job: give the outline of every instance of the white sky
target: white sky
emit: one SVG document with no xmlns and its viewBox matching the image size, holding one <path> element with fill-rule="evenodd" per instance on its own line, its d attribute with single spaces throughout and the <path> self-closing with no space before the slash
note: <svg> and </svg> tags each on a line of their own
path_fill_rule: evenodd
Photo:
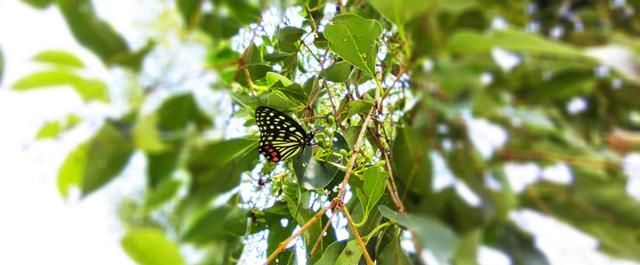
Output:
<svg viewBox="0 0 640 265">
<path fill-rule="evenodd" d="M 118 199 L 123 195 L 132 193 L 142 186 L 144 160 L 139 154 L 134 157 L 124 176 L 100 191 L 81 201 L 74 199 L 64 201 L 57 192 L 55 179 L 58 167 L 68 152 L 79 142 L 89 136 L 99 120 L 110 111 L 101 105 L 86 105 L 69 89 L 59 89 L 25 93 L 9 92 L 9 87 L 19 78 L 38 69 L 39 65 L 30 62 L 30 58 L 38 52 L 48 49 L 63 49 L 78 55 L 88 66 L 87 74 L 112 82 L 108 73 L 95 56 L 78 45 L 71 36 L 59 12 L 53 8 L 43 11 L 34 10 L 18 1 L 0 0 L 0 43 L 6 60 L 4 77 L 0 89 L 0 123 L 4 129 L 0 135 L 0 158 L 3 168 L 0 178 L 0 250 L 0 264 L 74 264 L 121 265 L 133 264 L 120 248 L 119 240 L 123 232 L 115 214 Z M 597 246 L 597 242 L 587 236 L 552 219 L 530 211 L 520 211 L 513 214 L 514 220 L 538 234 L 538 243 L 554 264 L 634 264 L 615 261 L 593 251 Z M 133 39 L 136 35 L 133 19 L 144 13 L 139 7 L 146 1 L 114 0 L 95 1 L 97 12 L 138 47 L 141 39 Z M 37 130 L 45 121 L 64 117 L 67 113 L 79 113 L 92 122 L 74 130 L 59 140 L 37 142 L 33 141 Z M 483 247 L 480 253 L 484 264 L 510 264 L 500 252 Z M 503 143 L 486 141 L 486 155 L 491 155 L 492 149 Z M 514 165 L 520 175 L 527 174 L 522 166 Z M 640 187 L 640 176 L 636 176 L 633 187 Z M 488 128 L 487 135 L 495 135 L 495 128 L 480 126 Z M 482 141 L 473 139 L 480 146 Z"/>
</svg>

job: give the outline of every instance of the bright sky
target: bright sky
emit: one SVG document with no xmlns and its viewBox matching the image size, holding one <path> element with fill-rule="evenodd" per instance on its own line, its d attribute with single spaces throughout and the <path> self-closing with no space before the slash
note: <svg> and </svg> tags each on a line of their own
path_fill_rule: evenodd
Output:
<svg viewBox="0 0 640 265">
<path fill-rule="evenodd" d="M 78 45 L 71 36 L 59 12 L 53 8 L 43 11 L 34 10 L 18 1 L 0 0 L 0 42 L 6 62 L 3 82 L 0 87 L 0 123 L 4 129 L 0 138 L 0 159 L 3 163 L 3 174 L 0 178 L 0 250 L 0 264 L 75 264 L 120 265 L 133 264 L 120 248 L 119 240 L 123 232 L 115 214 L 118 199 L 123 195 L 132 193 L 142 186 L 144 158 L 137 154 L 123 175 L 105 188 L 81 201 L 76 198 L 64 201 L 57 192 L 55 179 L 58 168 L 68 152 L 79 142 L 87 138 L 109 110 L 100 105 L 86 105 L 69 89 L 43 90 L 38 92 L 20 93 L 9 91 L 11 84 L 21 77 L 38 69 L 39 65 L 30 62 L 30 58 L 38 52 L 48 49 L 63 49 L 78 55 L 88 65 L 87 74 L 111 81 L 108 72 L 95 56 Z M 538 234 L 537 242 L 555 264 L 635 264 L 628 262 L 615 261 L 593 251 L 598 245 L 593 239 L 552 219 L 531 211 L 519 211 L 513 215 L 514 220 Z M 133 39 L 136 35 L 133 19 L 149 13 L 139 9 L 147 1 L 113 0 L 95 1 L 97 11 L 129 40 L 139 45 L 140 39 Z M 89 123 L 75 129 L 58 140 L 34 142 L 35 132 L 46 120 L 59 119 L 70 113 L 80 113 Z M 483 154 L 490 155 L 493 149 L 504 143 L 506 137 L 485 121 L 467 117 L 469 124 L 482 132 L 472 138 Z M 520 177 L 534 175 L 541 171 L 543 175 L 555 175 L 560 181 L 570 179 L 570 172 L 561 164 L 543 170 L 531 165 L 516 165 L 509 166 L 508 171 L 517 172 Z M 446 169 L 442 169 L 437 185 L 441 188 L 454 184 L 457 191 L 472 204 L 475 200 L 465 185 L 447 177 Z M 484 264 L 505 265 L 509 263 L 500 252 L 483 247 L 480 254 Z M 629 159 L 629 171 L 640 164 L 639 156 Z M 635 182 L 633 190 L 640 190 L 640 176 L 634 176 Z M 486 135 L 501 135 L 498 139 Z"/>
</svg>

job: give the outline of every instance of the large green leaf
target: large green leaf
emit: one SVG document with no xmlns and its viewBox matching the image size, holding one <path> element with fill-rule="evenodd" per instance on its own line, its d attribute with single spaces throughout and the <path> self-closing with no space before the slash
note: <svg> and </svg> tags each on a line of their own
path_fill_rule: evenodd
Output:
<svg viewBox="0 0 640 265">
<path fill-rule="evenodd" d="M 153 120 L 139 120 L 143 123 L 134 128 L 134 133 L 137 144 L 146 144 L 147 148 L 152 148 L 152 150 L 147 150 L 148 164 L 148 184 L 153 188 L 170 177 L 177 165 L 182 149 L 183 144 L 187 136 L 187 131 L 188 125 L 192 124 L 199 128 L 207 128 L 211 123 L 211 119 L 206 116 L 199 108 L 192 93 L 186 93 L 173 96 L 163 102 L 156 112 L 157 118 L 155 122 L 156 128 L 147 128 L 148 135 L 140 135 L 148 124 L 143 124 L 146 122 L 153 123 Z M 152 131 L 153 129 L 157 130 L 157 136 Z M 163 142 L 155 142 L 160 139 Z M 157 143 L 162 143 L 159 147 Z M 154 146 L 148 146 L 150 144 Z"/>
<path fill-rule="evenodd" d="M 391 241 L 386 244 L 380 253 L 378 259 L 379 264 L 409 265 L 412 263 L 407 254 L 402 248 L 400 244 L 400 238 L 396 237 L 391 239 Z"/>
<path fill-rule="evenodd" d="M 356 188 L 356 194 L 360 202 L 363 206 L 365 219 L 369 216 L 370 211 L 372 210 L 384 193 L 388 177 L 388 173 L 387 173 L 381 168 L 377 166 L 367 168 L 364 172 L 363 177 L 363 184 Z"/>
<path fill-rule="evenodd" d="M 121 244 L 126 253 L 139 265 L 182 265 L 186 264 L 182 256 L 176 243 L 172 241 L 165 236 L 164 232 L 158 229 L 150 228 L 138 228 L 128 231 L 127 233 L 122 239 Z"/>
<path fill-rule="evenodd" d="M 393 147 L 392 153 L 395 175 L 409 190 L 419 194 L 428 191 L 431 187 L 431 160 L 429 154 L 427 142 L 422 131 L 411 127 L 399 128 Z"/>
<path fill-rule="evenodd" d="M 49 50 L 38 53 L 33 59 L 34 61 L 53 64 L 57 66 L 63 66 L 77 68 L 84 68 L 85 66 L 83 62 L 77 57 L 73 54 L 69 52 L 61 50 Z"/>
<path fill-rule="evenodd" d="M 193 148 L 192 153 L 187 163 L 187 167 L 193 178 L 191 185 L 191 193 L 193 198 L 204 201 L 208 198 L 215 197 L 220 193 L 231 189 L 239 185 L 241 173 L 252 169 L 258 161 L 257 140 L 242 138 L 234 139 L 222 140 Z"/>
<path fill-rule="evenodd" d="M 140 69 L 144 56 L 140 56 L 135 60 L 119 60 L 118 57 L 122 58 L 131 52 L 124 38 L 105 21 L 98 17 L 95 11 L 91 0 L 56 0 L 57 6 L 61 11 L 75 39 L 82 45 L 100 57 L 103 62 L 108 65 L 117 64 L 136 70 Z"/>
<path fill-rule="evenodd" d="M 244 235 L 247 221 L 247 211 L 236 206 L 223 205 L 224 206 L 211 209 L 198 218 L 184 233 L 182 237 L 182 240 L 198 245 L 206 244 L 212 241 L 217 241 L 225 239 L 227 237 L 239 237 Z"/>
<path fill-rule="evenodd" d="M 476 32 L 468 31 L 459 31 L 449 40 L 448 47 L 452 52 L 461 53 L 487 53 L 494 48 L 502 48 L 517 52 L 523 52 L 551 56 L 561 56 L 566 58 L 579 59 L 595 62 L 578 49 L 570 45 L 548 40 L 537 34 L 514 30 L 505 30 L 501 31 L 495 31 L 485 35 Z"/>
<path fill-rule="evenodd" d="M 337 15 L 332 22 L 325 27 L 324 35 L 329 42 L 329 46 L 331 50 L 350 63 L 360 69 L 370 77 L 375 77 L 375 65 L 378 46 L 376 41 L 382 30 L 380 23 L 375 20 L 363 18 L 357 15 L 351 14 Z"/>
<path fill-rule="evenodd" d="M 176 0 L 176 4 L 179 11 L 182 16 L 184 22 L 187 26 L 187 28 L 192 28 L 198 24 L 198 20 L 202 12 L 201 7 L 204 1 L 205 0 Z"/>
<path fill-rule="evenodd" d="M 399 27 L 403 26 L 405 22 L 409 21 L 418 15 L 424 12 L 428 8 L 438 2 L 437 0 L 397 0 L 393 1 L 379 0 L 369 0 L 369 3 L 380 13 L 387 19 Z"/>
<path fill-rule="evenodd" d="M 441 264 L 448 264 L 453 258 L 458 242 L 458 238 L 455 232 L 451 230 L 448 226 L 432 218 L 425 216 L 411 215 L 407 214 L 401 215 L 394 211 L 383 205 L 379 207 L 381 214 L 385 217 L 409 229 L 415 233 L 422 247 L 432 252 Z"/>
<path fill-rule="evenodd" d="M 23 0 L 21 1 L 30 5 L 35 8 L 42 9 L 44 9 L 50 6 L 54 0 Z"/>
<path fill-rule="evenodd" d="M 131 141 L 112 123 L 106 123 L 91 139 L 86 142 L 81 144 L 67 156 L 58 173 L 58 187 L 60 192 L 63 197 L 67 196 L 70 188 L 75 186 L 80 188 L 83 196 L 88 195 L 105 185 L 120 173 L 127 163 L 129 158 L 132 154 L 133 148 Z"/>
<path fill-rule="evenodd" d="M 337 258 L 335 264 L 358 264 L 362 256 L 362 250 L 357 243 L 356 240 L 350 240 L 346 245 L 339 256 Z"/>
<path fill-rule="evenodd" d="M 48 88 L 55 86 L 70 86 L 86 101 L 90 101 L 95 100 L 105 102 L 109 101 L 108 89 L 106 85 L 103 81 L 95 79 L 86 79 L 79 76 L 72 72 L 64 70 L 47 70 L 45 71 L 36 72 L 24 77 L 16 82 L 13 86 L 14 89 L 20 91 Z"/>
<path fill-rule="evenodd" d="M 329 246 L 322 254 L 321 258 L 314 264 L 317 265 L 331 265 L 338 264 L 337 261 L 338 257 L 340 256 L 344 249 L 346 245 L 346 241 L 337 241 L 329 245 Z"/>
<path fill-rule="evenodd" d="M 351 65 L 345 61 L 341 61 L 334 64 L 320 72 L 320 76 L 325 79 L 329 81 L 341 83 L 344 82 L 348 79 L 351 72 Z"/>
</svg>

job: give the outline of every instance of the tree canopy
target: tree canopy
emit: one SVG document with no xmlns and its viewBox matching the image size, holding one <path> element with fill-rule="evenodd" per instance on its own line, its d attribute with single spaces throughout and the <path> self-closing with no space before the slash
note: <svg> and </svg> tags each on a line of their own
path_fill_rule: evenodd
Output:
<svg viewBox="0 0 640 265">
<path fill-rule="evenodd" d="M 86 103 L 123 106 L 121 114 L 105 119 L 93 135 L 70 152 L 58 171 L 57 188 L 63 198 L 78 189 L 83 197 L 90 196 L 121 175 L 134 153 L 146 157 L 145 185 L 138 193 L 122 199 L 119 213 L 126 230 L 121 246 L 139 265 L 184 264 L 251 264 L 256 261 L 272 264 L 425 264 L 425 250 L 440 264 L 478 264 L 478 249 L 484 245 L 504 252 L 514 264 L 551 264 L 534 242 L 535 235 L 518 225 L 510 215 L 525 208 L 559 220 L 597 239 L 600 251 L 612 257 L 640 261 L 640 201 L 626 188 L 630 177 L 624 170 L 624 157 L 640 148 L 640 15 L 640 1 L 628 1 L 380 0 L 329 1 L 321 0 L 185 0 L 163 1 L 134 44 L 94 11 L 92 0 L 22 0 L 36 9 L 58 8 L 76 41 L 124 78 L 117 88 L 86 73 L 84 59 L 64 50 L 41 51 L 32 59 L 46 66 L 11 85 L 14 90 L 26 91 L 64 85 L 73 88 Z M 270 106 L 296 119 L 307 132 L 315 132 L 314 145 L 292 158 L 275 164 L 258 155 L 259 134 L 254 113 L 258 106 Z M 84 121 L 77 114 L 44 124 L 37 134 L 39 139 L 56 138 Z M 542 176 L 543 169 L 565 168 L 569 180 Z M 525 180 L 525 174 L 523 164 L 534 167 L 535 179 Z M 183 251 L 188 246 L 199 254 L 196 261 Z M 0 52 L 0 82 L 4 63 Z M 208 87 L 203 93 L 194 86 Z"/>
</svg>

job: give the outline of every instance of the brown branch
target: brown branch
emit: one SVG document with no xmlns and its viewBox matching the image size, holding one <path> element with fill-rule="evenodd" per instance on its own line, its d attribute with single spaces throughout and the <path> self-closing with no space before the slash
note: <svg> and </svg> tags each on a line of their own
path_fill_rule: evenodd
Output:
<svg viewBox="0 0 640 265">
<path fill-rule="evenodd" d="M 348 221 L 349 226 L 352 231 L 352 233 L 363 254 L 367 265 L 371 265 L 375 264 L 371 258 L 366 248 L 366 245 L 359 234 L 358 230 L 357 230 L 346 206 L 342 205 L 341 209 Z"/>
<path fill-rule="evenodd" d="M 324 207 L 319 211 L 297 231 L 285 240 L 278 245 L 278 246 L 272 253 L 264 264 L 269 264 L 274 261 L 277 256 L 285 249 L 288 244 L 299 236 L 320 219 L 325 212 L 335 204 L 331 204 Z"/>
<path fill-rule="evenodd" d="M 334 210 L 331 216 L 328 221 L 323 228 L 322 232 L 320 234 L 316 240 L 309 254 L 310 257 L 312 257 L 315 253 L 319 244 L 322 240 L 323 237 L 331 223 L 332 220 L 336 213 Z"/>
</svg>

